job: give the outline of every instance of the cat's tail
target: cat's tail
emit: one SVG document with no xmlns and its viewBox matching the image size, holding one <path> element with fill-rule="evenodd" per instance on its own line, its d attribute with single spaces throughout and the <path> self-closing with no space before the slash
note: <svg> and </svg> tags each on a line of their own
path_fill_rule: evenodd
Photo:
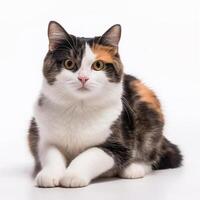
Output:
<svg viewBox="0 0 200 200">
<path fill-rule="evenodd" d="M 178 146 L 172 143 L 168 140 L 165 138 L 164 138 L 161 151 L 161 155 L 159 161 L 152 167 L 156 170 L 159 169 L 176 168 L 182 165 L 182 162 L 183 158 L 179 149 Z"/>
</svg>

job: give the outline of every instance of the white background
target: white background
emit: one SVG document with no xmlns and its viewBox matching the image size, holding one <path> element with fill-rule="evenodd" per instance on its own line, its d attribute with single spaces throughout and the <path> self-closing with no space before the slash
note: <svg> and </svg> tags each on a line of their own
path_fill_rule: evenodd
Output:
<svg viewBox="0 0 200 200">
<path fill-rule="evenodd" d="M 199 189 L 200 165 L 200 88 L 200 5 L 198 0 L 170 0 L 166 1 L 160 0 L 142 0 L 138 1 L 132 0 L 119 1 L 115 0 L 82 0 L 33 1 L 23 0 L 13 1 L 0 1 L 0 199 L 5 200 L 18 199 L 22 200 L 37 199 L 125 199 L 163 199 L 198 199 L 200 195 Z M 87 37 L 101 34 L 113 24 L 118 23 L 122 24 L 122 38 L 120 44 L 121 57 L 125 67 L 125 71 L 138 77 L 155 90 L 161 100 L 166 117 L 165 135 L 179 145 L 184 155 L 184 167 L 173 170 L 158 171 L 143 179 L 135 180 L 112 180 L 96 182 L 85 188 L 79 189 L 65 189 L 61 188 L 49 189 L 41 189 L 34 187 L 30 174 L 33 164 L 32 159 L 28 151 L 26 140 L 28 124 L 32 113 L 32 106 L 38 94 L 42 79 L 42 63 L 48 47 L 47 32 L 47 25 L 50 20 L 55 20 L 62 24 L 68 32 L 78 36 L 83 36 Z"/>
</svg>

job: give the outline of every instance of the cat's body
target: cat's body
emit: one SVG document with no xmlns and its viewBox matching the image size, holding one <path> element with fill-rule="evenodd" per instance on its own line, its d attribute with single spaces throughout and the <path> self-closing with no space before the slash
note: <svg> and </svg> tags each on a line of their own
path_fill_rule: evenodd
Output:
<svg viewBox="0 0 200 200">
<path fill-rule="evenodd" d="M 36 163 L 36 171 L 42 170 L 38 173 L 36 179 L 37 185 L 43 187 L 52 187 L 60 185 L 66 187 L 78 187 L 87 185 L 93 179 L 102 175 L 106 175 L 119 176 L 125 178 L 138 178 L 142 177 L 153 169 L 173 168 L 181 165 L 181 156 L 177 147 L 164 138 L 162 134 L 164 122 L 163 116 L 159 102 L 153 92 L 137 79 L 135 77 L 123 74 L 123 68 L 118 54 L 118 50 L 117 46 L 120 38 L 120 25 L 114 26 L 106 32 L 103 36 L 89 39 L 75 37 L 67 34 L 61 26 L 52 21 L 49 26 L 49 37 L 50 43 L 49 50 L 44 63 L 44 80 L 39 100 L 36 103 L 29 133 L 29 144 Z M 63 66 L 63 60 L 68 65 L 66 70 Z"/>
<path fill-rule="evenodd" d="M 111 133 L 110 126 L 118 117 L 122 110 L 122 105 L 120 100 L 107 104 L 102 104 L 98 105 L 99 101 L 98 100 L 93 105 L 90 101 L 86 101 L 88 102 L 72 100 L 74 101 L 67 101 L 66 104 L 62 105 L 57 104 L 51 101 L 46 96 L 42 96 L 43 106 L 36 104 L 34 117 L 40 122 L 40 131 L 45 134 L 40 136 L 40 142 L 44 141 L 57 146 L 64 152 L 70 161 L 80 153 L 86 149 L 90 147 L 98 145 L 106 141 L 110 134 Z M 119 93 L 114 96 L 120 99 Z"/>
</svg>

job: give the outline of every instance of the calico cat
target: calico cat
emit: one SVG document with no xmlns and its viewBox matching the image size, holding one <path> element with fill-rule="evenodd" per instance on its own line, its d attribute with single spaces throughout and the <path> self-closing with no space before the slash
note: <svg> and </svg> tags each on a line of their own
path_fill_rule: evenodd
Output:
<svg viewBox="0 0 200 200">
<path fill-rule="evenodd" d="M 94 179 L 101 176 L 116 176 L 131 179 L 143 177 L 153 170 L 179 167 L 182 161 L 182 157 L 178 147 L 166 139 L 163 135 L 164 118 L 159 101 L 152 90 L 147 87 L 138 79 L 130 75 L 124 73 L 118 50 L 118 45 L 121 34 L 121 26 L 117 24 L 108 29 L 102 36 L 92 38 L 76 37 L 66 32 L 63 27 L 56 22 L 51 21 L 48 28 L 49 50 L 45 58 L 44 63 L 43 72 L 44 78 L 40 95 L 34 107 L 34 116 L 31 122 L 28 138 L 30 149 L 35 160 L 36 185 L 40 187 L 53 187 L 57 186 L 68 187 L 80 187 L 88 185 Z"/>
</svg>

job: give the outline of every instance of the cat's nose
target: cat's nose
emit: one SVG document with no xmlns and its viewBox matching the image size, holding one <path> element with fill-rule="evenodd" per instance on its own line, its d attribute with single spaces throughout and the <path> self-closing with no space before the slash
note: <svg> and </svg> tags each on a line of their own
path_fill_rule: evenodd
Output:
<svg viewBox="0 0 200 200">
<path fill-rule="evenodd" d="M 84 85 L 89 79 L 88 77 L 84 76 L 78 76 L 78 80 Z"/>
</svg>

